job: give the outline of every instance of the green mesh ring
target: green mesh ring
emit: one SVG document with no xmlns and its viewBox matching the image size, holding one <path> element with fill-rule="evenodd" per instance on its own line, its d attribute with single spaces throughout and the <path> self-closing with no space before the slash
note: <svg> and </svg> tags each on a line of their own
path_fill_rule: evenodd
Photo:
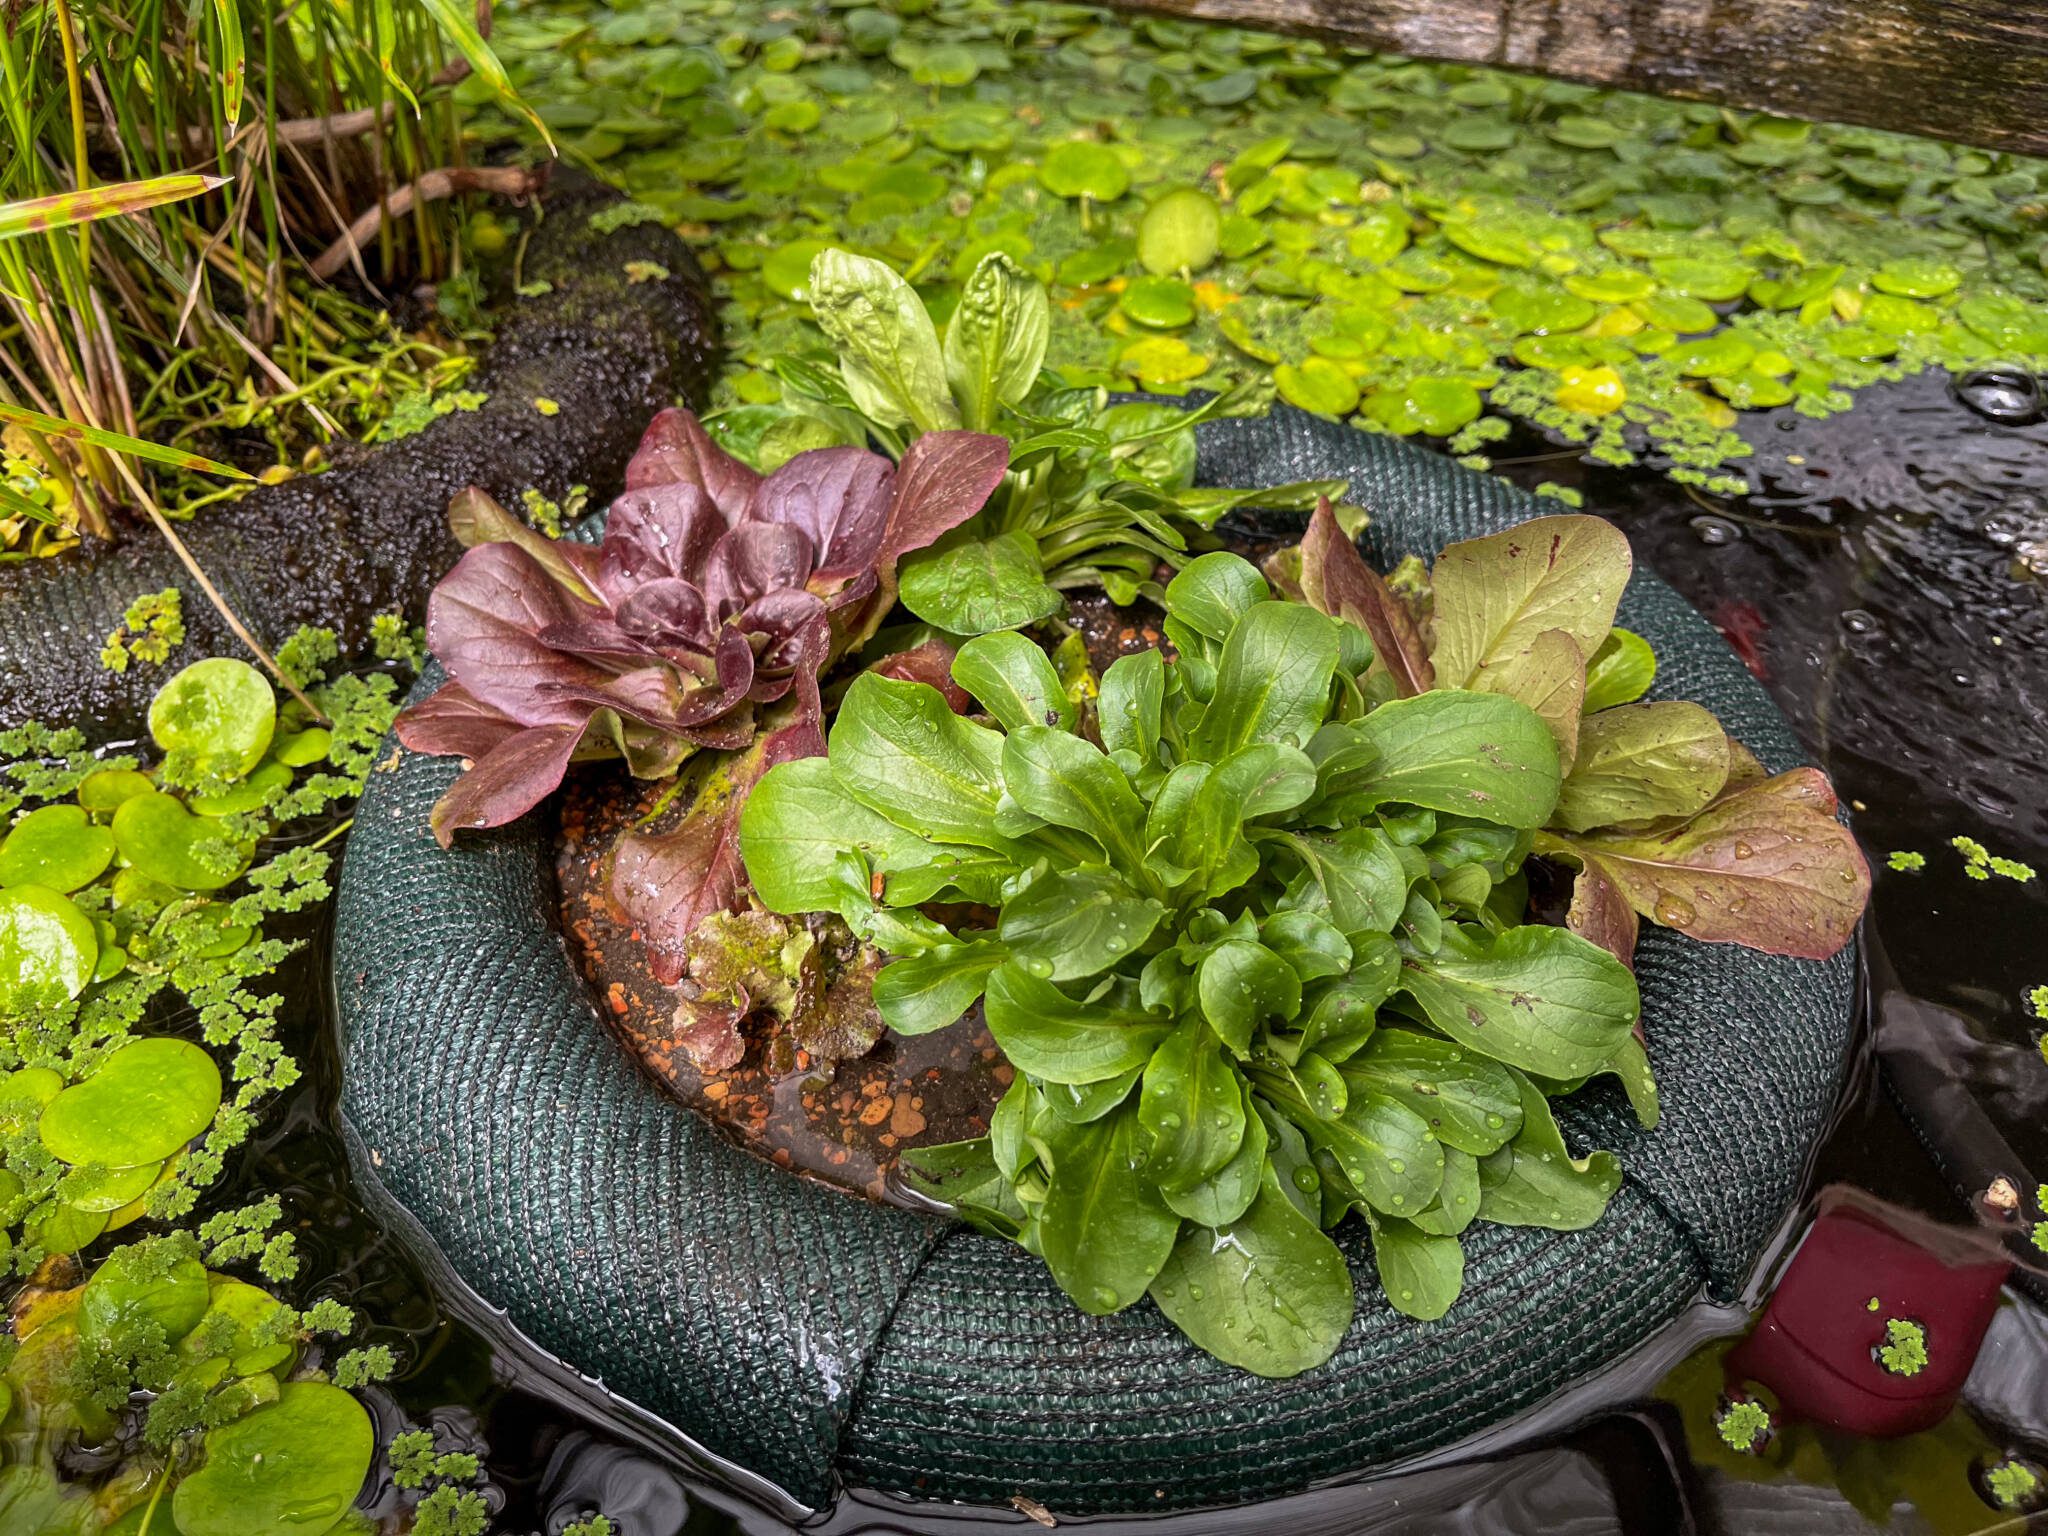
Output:
<svg viewBox="0 0 2048 1536">
<path fill-rule="evenodd" d="M 675 1426 L 700 1445 L 818 1507 L 843 1483 L 919 1497 L 1001 1504 L 1022 1493 L 1063 1511 L 1151 1510 L 1250 1501 L 1381 1468 L 1499 1421 L 1633 1348 L 1700 1293 L 1733 1294 L 1787 1203 L 1846 1072 L 1855 953 L 1821 963 L 1782 959 L 1645 928 L 1637 959 L 1650 1052 L 1662 1090 L 1663 1124 L 1642 1132 L 1608 1078 L 1559 1105 L 1568 1143 L 1619 1152 L 1626 1178 L 1603 1221 L 1581 1233 L 1481 1226 L 1468 1232 L 1465 1294 L 1442 1321 L 1414 1323 L 1386 1305 L 1356 1222 L 1336 1234 L 1358 1278 L 1358 1316 L 1332 1361 L 1291 1381 L 1247 1376 L 1197 1351 L 1147 1302 L 1107 1319 L 1082 1315 L 1031 1255 L 963 1228 L 805 1183 L 733 1147 L 650 1081 L 608 1033 L 554 926 L 551 859 L 538 819 L 440 851 L 426 815 L 457 769 L 453 760 L 407 755 L 394 772 L 373 775 L 347 849 L 333 950 L 345 1073 L 343 1106 L 363 1183 L 404 1210 L 464 1281 L 539 1345 Z M 1344 475 L 1374 518 L 1363 545 L 1379 565 L 1537 515 L 1547 504 L 1416 447 L 1285 410 L 1200 428 L 1202 476 L 1213 484 L 1255 484 Z M 1775 772 L 1802 760 L 1783 718 L 1713 630 L 1659 578 L 1638 570 L 1620 620 L 1652 641 L 1662 663 L 1654 695 L 1700 701 Z"/>
</svg>

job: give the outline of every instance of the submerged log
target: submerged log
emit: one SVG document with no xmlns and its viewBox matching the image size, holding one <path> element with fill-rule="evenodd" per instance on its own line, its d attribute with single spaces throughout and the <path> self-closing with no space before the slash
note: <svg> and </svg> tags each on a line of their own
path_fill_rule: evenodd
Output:
<svg viewBox="0 0 2048 1536">
<path fill-rule="evenodd" d="M 432 584 L 461 553 L 445 524 L 450 496 L 475 483 L 515 508 L 528 487 L 558 501 L 582 483 L 601 506 L 618 490 L 626 462 L 653 412 L 680 399 L 699 404 L 710 379 L 715 326 L 705 281 L 687 247 L 663 225 L 643 223 L 608 230 L 590 218 L 620 198 L 586 179 L 558 178 L 517 266 L 527 297 L 512 294 L 512 271 L 500 272 L 496 333 L 464 388 L 485 395 L 479 407 L 442 416 L 417 433 L 389 443 L 342 446 L 326 472 L 257 488 L 233 503 L 204 511 L 182 529 L 185 542 L 249 628 L 272 648 L 302 625 L 332 628 L 345 658 L 365 658 L 374 615 L 396 611 L 417 622 Z M 247 654 L 161 538 L 138 520 L 113 544 L 92 540 L 64 555 L 0 566 L 0 730 L 31 719 L 78 726 L 97 742 L 138 736 L 153 692 L 179 667 L 202 656 Z M 118 675 L 100 665 L 100 649 L 134 597 L 174 586 L 181 590 L 186 639 L 162 666 L 134 665 Z"/>
<path fill-rule="evenodd" d="M 1502 67 L 1588 83 L 1777 113 L 1937 136 L 1992 149 L 2048 154 L 2048 117 L 2040 110 L 2048 73 L 2048 15 L 2021 0 L 1630 0 L 1111 0 L 1117 7 L 1320 37 L 1337 43 L 1424 58 Z"/>
</svg>

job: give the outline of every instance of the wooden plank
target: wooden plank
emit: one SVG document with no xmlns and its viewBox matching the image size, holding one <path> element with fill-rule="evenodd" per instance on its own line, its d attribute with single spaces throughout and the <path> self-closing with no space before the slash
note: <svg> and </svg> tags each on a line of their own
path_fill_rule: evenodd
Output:
<svg viewBox="0 0 2048 1536">
<path fill-rule="evenodd" d="M 1991 149 L 2048 155 L 2048 9 L 2027 0 L 1110 0 L 1116 7 L 1295 33 L 1407 56 L 1489 65 L 1624 89 L 1948 138 Z"/>
</svg>

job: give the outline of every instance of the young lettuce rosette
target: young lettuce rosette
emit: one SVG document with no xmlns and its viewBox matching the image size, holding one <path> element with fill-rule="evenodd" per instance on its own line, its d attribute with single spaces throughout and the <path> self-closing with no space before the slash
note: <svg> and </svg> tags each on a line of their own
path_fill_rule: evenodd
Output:
<svg viewBox="0 0 2048 1536">
<path fill-rule="evenodd" d="M 819 673 L 870 634 L 893 600 L 896 562 L 973 516 L 1003 477 L 1010 452 L 1004 438 L 960 430 L 925 433 L 895 463 L 859 447 L 830 447 L 799 454 L 765 477 L 715 446 L 691 412 L 669 409 L 654 418 L 632 460 L 598 547 L 546 539 L 474 487 L 450 504 L 450 526 L 467 552 L 429 598 L 427 641 L 450 681 L 398 719 L 399 740 L 409 749 L 473 760 L 433 810 L 432 827 L 445 847 L 458 829 L 505 825 L 556 790 L 571 762 L 620 757 L 639 778 L 667 776 L 698 748 L 737 750 L 751 744 L 773 706 L 780 759 L 822 750 Z"/>
</svg>

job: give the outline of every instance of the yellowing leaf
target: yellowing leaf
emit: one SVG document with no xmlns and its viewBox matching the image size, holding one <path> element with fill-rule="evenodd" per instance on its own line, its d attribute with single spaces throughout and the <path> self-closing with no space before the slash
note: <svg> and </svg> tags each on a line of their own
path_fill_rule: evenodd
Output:
<svg viewBox="0 0 2048 1536">
<path fill-rule="evenodd" d="M 1605 638 L 1633 564 L 1626 536 L 1601 518 L 1576 514 L 1537 518 L 1499 533 L 1454 544 L 1445 549 L 1433 568 L 1435 647 L 1432 655 L 1438 687 L 1463 687 L 1479 669 L 1528 649 L 1543 630 L 1562 630 L 1574 640 L 1582 656 L 1591 655 Z"/>
</svg>

